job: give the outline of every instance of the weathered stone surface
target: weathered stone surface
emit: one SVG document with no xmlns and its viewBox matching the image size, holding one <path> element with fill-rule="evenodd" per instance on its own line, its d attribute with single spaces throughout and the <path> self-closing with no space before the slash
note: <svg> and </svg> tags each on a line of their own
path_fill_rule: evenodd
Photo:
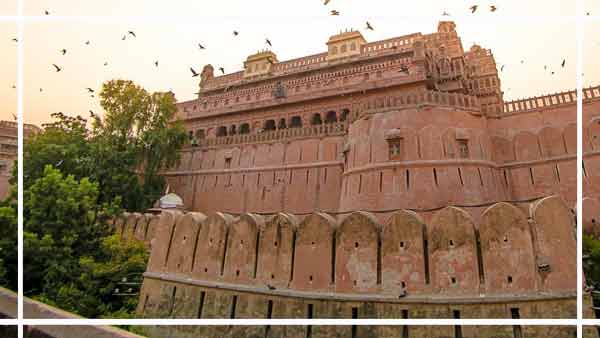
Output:
<svg viewBox="0 0 600 338">
<path fill-rule="evenodd" d="M 516 294 L 534 291 L 537 287 L 537 272 L 535 266 L 535 260 L 530 227 L 524 214 L 517 208 L 507 203 L 499 203 L 487 209 L 483 214 L 479 228 L 483 272 L 482 276 L 485 282 L 485 293 Z"/>
<path fill-rule="evenodd" d="M 450 295 L 474 293 L 479 287 L 477 254 L 474 225 L 469 214 L 463 210 L 453 207 L 447 207 L 437 212 L 428 228 L 428 241 L 431 263 L 431 284 L 435 293 Z"/>
<path fill-rule="evenodd" d="M 563 200 L 557 196 L 552 196 L 540 200 L 531 205 L 531 217 L 534 222 L 534 233 L 536 234 L 538 271 L 541 279 L 541 287 L 546 291 L 563 291 L 574 290 L 576 287 L 576 246 L 573 215 Z"/>
</svg>

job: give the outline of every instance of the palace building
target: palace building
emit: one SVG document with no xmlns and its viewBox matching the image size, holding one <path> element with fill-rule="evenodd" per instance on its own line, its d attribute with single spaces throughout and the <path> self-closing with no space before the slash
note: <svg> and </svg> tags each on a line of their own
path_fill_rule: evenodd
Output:
<svg viewBox="0 0 600 338">
<path fill-rule="evenodd" d="M 577 121 L 575 91 L 506 102 L 492 51 L 477 45 L 465 50 L 452 22 L 440 22 L 436 33 L 419 33 L 368 43 L 359 31 L 346 31 L 328 38 L 326 52 L 281 62 L 273 51 L 261 51 L 246 58 L 243 71 L 216 77 L 212 65 L 203 67 L 197 99 L 178 103 L 178 113 L 189 133 L 189 143 L 182 152 L 180 164 L 164 173 L 173 192 L 182 197 L 186 211 L 164 211 L 159 215 L 127 214 L 115 221 L 120 233 L 147 241 L 152 251 L 141 291 L 138 312 L 145 317 L 212 318 L 574 318 L 576 314 L 576 248 L 575 233 Z M 499 337 L 498 331 L 465 328 L 449 327 L 396 327 L 368 337 Z M 267 328 L 255 328 L 261 337 L 317 337 L 330 328 Z M 593 182 L 596 152 L 595 123 L 586 124 L 585 172 L 588 180 Z M 192 334 L 181 327 L 178 336 L 241 336 L 232 329 L 203 327 Z M 507 327 L 505 337 L 560 336 L 558 332 L 535 332 L 544 328 Z M 600 87 L 584 89 L 584 110 L 600 113 Z M 594 200 L 600 193 L 588 187 L 588 196 Z M 157 337 L 171 334 L 156 329 Z"/>
<path fill-rule="evenodd" d="M 4 199 L 7 195 L 9 191 L 10 185 L 9 181 L 12 175 L 14 161 L 17 159 L 18 147 L 18 137 L 17 122 L 2 120 L 0 123 L 0 199 Z M 23 124 L 23 130 L 24 136 L 26 139 L 39 132 L 40 129 L 37 126 L 29 124 Z"/>
</svg>

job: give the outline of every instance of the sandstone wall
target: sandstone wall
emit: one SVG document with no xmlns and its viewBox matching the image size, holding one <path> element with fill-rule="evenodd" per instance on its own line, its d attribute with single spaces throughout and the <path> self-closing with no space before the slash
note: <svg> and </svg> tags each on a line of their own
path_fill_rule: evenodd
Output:
<svg viewBox="0 0 600 338">
<path fill-rule="evenodd" d="M 140 294 L 138 313 L 142 317 L 209 318 L 456 318 L 566 318 L 575 316 L 575 255 L 574 219 L 569 207 L 558 196 L 541 199 L 529 205 L 529 215 L 509 203 L 498 203 L 486 209 L 476 223 L 468 212 L 458 207 L 447 207 L 435 212 L 427 223 L 417 212 L 398 210 L 383 224 L 370 213 L 360 211 L 336 217 L 325 213 L 315 213 L 301 219 L 293 215 L 280 213 L 269 217 L 249 213 L 236 217 L 222 213 L 204 215 L 196 213 L 165 212 L 159 215 L 154 238 L 150 239 L 151 257 Z M 137 215 L 143 225 L 148 218 Z"/>
</svg>

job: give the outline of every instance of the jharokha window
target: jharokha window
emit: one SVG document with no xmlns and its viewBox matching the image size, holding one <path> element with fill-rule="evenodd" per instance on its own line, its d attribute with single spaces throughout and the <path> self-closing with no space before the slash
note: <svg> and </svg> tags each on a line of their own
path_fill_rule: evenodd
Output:
<svg viewBox="0 0 600 338">
<path fill-rule="evenodd" d="M 402 138 L 395 138 L 391 139 L 388 139 L 389 151 L 389 160 L 401 160 L 403 156 L 404 146 L 403 148 L 404 139 Z"/>
<path fill-rule="evenodd" d="M 458 149 L 460 158 L 469 158 L 469 153 L 468 140 L 464 139 L 459 139 L 458 141 L 457 139 L 458 145 Z"/>
</svg>

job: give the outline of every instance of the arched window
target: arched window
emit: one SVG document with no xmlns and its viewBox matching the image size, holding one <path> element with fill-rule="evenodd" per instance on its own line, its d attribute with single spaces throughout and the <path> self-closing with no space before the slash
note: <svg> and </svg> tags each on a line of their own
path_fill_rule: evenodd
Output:
<svg viewBox="0 0 600 338">
<path fill-rule="evenodd" d="M 229 135 L 235 135 L 237 133 L 237 129 L 236 125 L 232 125 L 231 127 L 230 125 Z"/>
<path fill-rule="evenodd" d="M 322 122 L 321 115 L 319 113 L 315 113 L 312 118 L 311 123 L 313 125 L 318 125 L 322 124 Z"/>
<path fill-rule="evenodd" d="M 340 51 L 341 53 L 345 53 L 347 50 L 346 44 L 345 44 L 341 46 Z"/>
<path fill-rule="evenodd" d="M 291 119 L 290 124 L 290 128 L 301 128 L 302 126 L 302 120 L 300 116 L 293 116 Z"/>
<path fill-rule="evenodd" d="M 337 116 L 335 111 L 329 111 L 326 116 L 325 123 L 336 123 L 337 121 Z"/>
<path fill-rule="evenodd" d="M 353 41 L 350 45 L 350 49 L 351 51 L 355 51 L 356 49 L 356 43 L 354 42 Z"/>
<path fill-rule="evenodd" d="M 337 46 L 333 46 L 331 50 L 331 54 L 335 55 L 336 53 L 337 55 L 338 50 Z"/>
<path fill-rule="evenodd" d="M 190 130 L 189 133 L 189 139 L 191 140 L 193 137 L 193 131 Z"/>
<path fill-rule="evenodd" d="M 224 126 L 220 126 L 217 130 L 216 136 L 218 137 L 227 136 L 227 127 Z"/>
<path fill-rule="evenodd" d="M 276 129 L 276 125 L 275 120 L 266 120 L 263 129 L 266 131 L 274 130 Z"/>
<path fill-rule="evenodd" d="M 241 134 L 249 134 L 250 132 L 250 127 L 248 123 L 244 123 L 240 125 L 240 129 L 239 132 Z"/>
<path fill-rule="evenodd" d="M 200 129 L 196 131 L 195 136 L 196 134 L 196 139 L 201 140 L 201 139 L 205 139 L 205 131 L 204 129 Z"/>
<path fill-rule="evenodd" d="M 340 121 L 346 121 L 348 117 L 349 113 L 349 109 L 343 109 L 340 117 Z"/>
<path fill-rule="evenodd" d="M 286 120 L 285 118 L 281 118 L 279 122 L 278 129 L 285 129 L 287 128 L 286 124 Z"/>
</svg>

